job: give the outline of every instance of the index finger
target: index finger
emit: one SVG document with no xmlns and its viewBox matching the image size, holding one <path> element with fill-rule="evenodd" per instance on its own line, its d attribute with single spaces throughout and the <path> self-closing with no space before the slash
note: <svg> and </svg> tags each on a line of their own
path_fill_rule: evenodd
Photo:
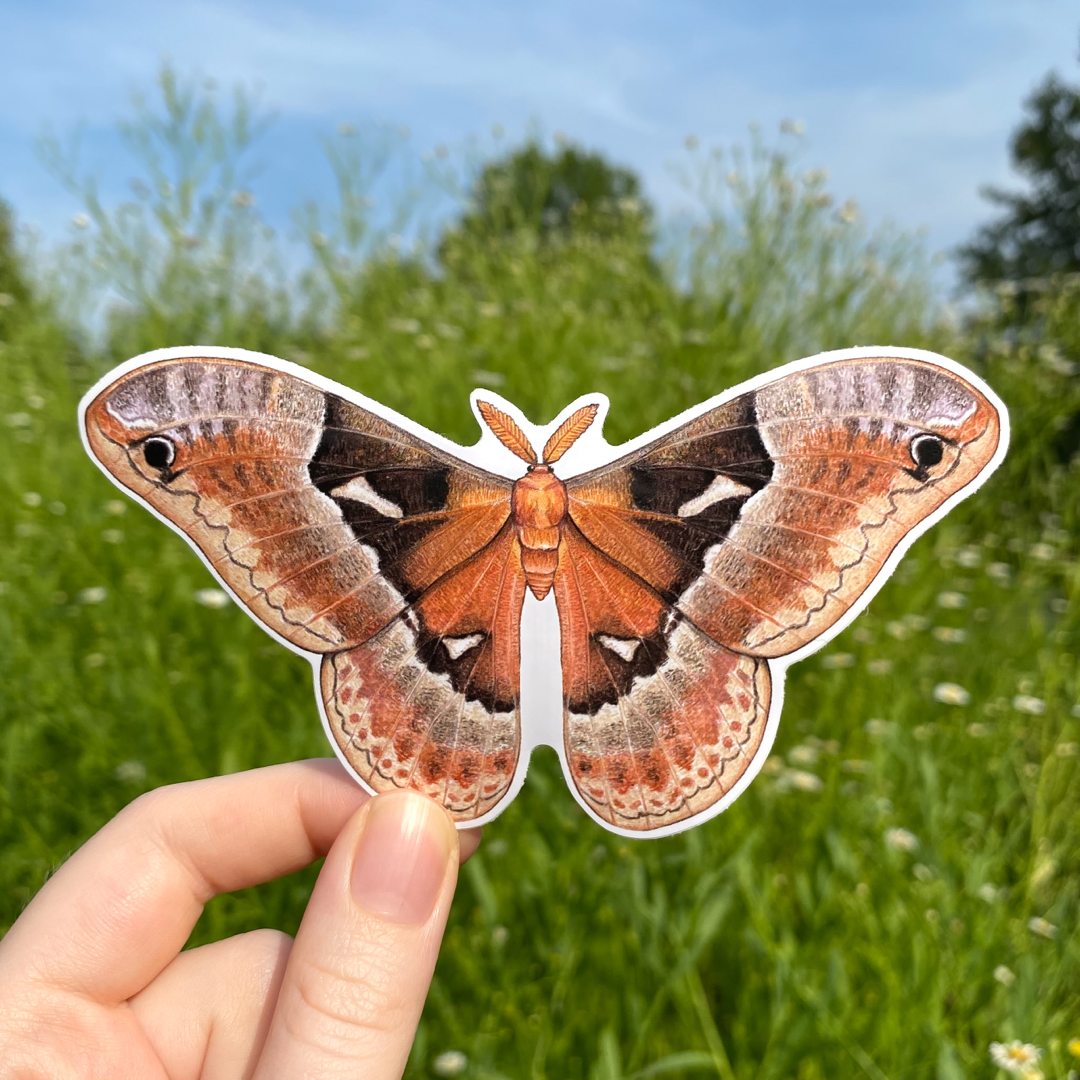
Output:
<svg viewBox="0 0 1080 1080">
<path fill-rule="evenodd" d="M 138 798 L 76 852 L 44 886 L 0 943 L 0 985 L 15 977 L 27 977 L 110 1004 L 118 1004 L 144 988 L 182 949 L 206 902 L 217 894 L 258 884 L 303 868 L 326 853 L 345 823 L 369 796 L 331 759 L 317 759 L 159 788 Z"/>
</svg>

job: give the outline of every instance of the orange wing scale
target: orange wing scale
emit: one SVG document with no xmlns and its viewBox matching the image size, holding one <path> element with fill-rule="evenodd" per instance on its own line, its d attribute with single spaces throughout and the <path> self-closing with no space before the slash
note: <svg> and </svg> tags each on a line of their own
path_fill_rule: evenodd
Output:
<svg viewBox="0 0 1080 1080">
<path fill-rule="evenodd" d="M 322 666 L 322 693 L 333 736 L 361 777 L 377 791 L 409 786 L 436 799 L 461 821 L 487 813 L 505 794 L 516 770 L 520 741 L 519 684 L 520 652 L 520 618 L 525 586 L 517 540 L 507 526 L 491 544 L 428 589 L 412 611 L 398 619 L 364 646 L 326 656 Z"/>
<path fill-rule="evenodd" d="M 562 632 L 566 755 L 572 779 L 581 795 L 604 821 L 622 828 L 646 831 L 687 819 L 712 805 L 733 787 L 753 759 L 764 733 L 769 703 L 769 674 L 765 663 L 718 646 L 677 613 L 636 576 L 597 549 L 571 524 L 565 531 L 554 588 Z"/>
</svg>

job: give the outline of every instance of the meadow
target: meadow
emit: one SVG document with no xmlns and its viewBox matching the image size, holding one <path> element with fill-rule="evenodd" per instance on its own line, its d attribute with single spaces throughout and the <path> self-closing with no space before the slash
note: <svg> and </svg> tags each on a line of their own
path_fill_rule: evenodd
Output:
<svg viewBox="0 0 1080 1080">
<path fill-rule="evenodd" d="M 145 349 L 196 342 L 259 349 L 304 363 L 464 443 L 478 437 L 467 399 L 473 385 L 493 387 L 544 423 L 577 394 L 600 389 L 613 399 L 606 437 L 619 442 L 757 372 L 822 349 L 876 343 L 935 348 L 970 366 L 992 384 L 1012 411 L 1013 448 L 985 488 L 919 541 L 866 613 L 823 651 L 791 669 L 779 738 L 762 775 L 732 809 L 694 831 L 659 841 L 623 841 L 588 821 L 565 789 L 553 752 L 535 756 L 523 794 L 491 827 L 463 876 L 407 1077 L 581 1080 L 995 1077 L 988 1044 L 1017 1038 L 1043 1047 L 1042 1073 L 1066 1080 L 1080 1026 L 1080 690 L 1077 681 L 1080 418 L 1080 283 L 1041 281 L 1020 299 L 1004 289 L 950 315 L 916 239 L 865 228 L 855 206 L 834 201 L 822 172 L 795 167 L 797 148 L 753 139 L 741 154 L 688 149 L 682 169 L 693 211 L 677 222 L 656 222 L 642 199 L 570 208 L 567 223 L 535 220 L 496 182 L 478 210 L 468 161 L 421 161 L 397 214 L 381 213 L 369 193 L 394 186 L 369 138 L 345 127 L 327 142 L 342 196 L 337 206 L 300 208 L 295 229 L 309 254 L 296 273 L 248 193 L 241 163 L 259 127 L 242 98 L 232 110 L 166 77 L 161 102 L 136 115 L 127 134 L 142 176 L 131 203 L 109 208 L 54 145 L 53 170 L 86 200 L 64 248 L 28 257 L 5 217 L 0 227 L 0 933 L 58 864 L 134 796 L 159 785 L 327 753 L 306 663 L 272 641 L 221 594 L 190 548 L 147 513 L 122 498 L 82 453 L 74 417 L 79 395 L 106 368 Z M 210 903 L 191 944 L 266 925 L 295 932 L 317 869 Z M 424 192 L 460 200 L 463 217 L 425 221 Z"/>
</svg>

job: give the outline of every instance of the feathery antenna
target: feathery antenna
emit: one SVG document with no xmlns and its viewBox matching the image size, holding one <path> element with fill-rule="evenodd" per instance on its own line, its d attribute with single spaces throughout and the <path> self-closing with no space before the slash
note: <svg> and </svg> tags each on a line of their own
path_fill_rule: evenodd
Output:
<svg viewBox="0 0 1080 1080">
<path fill-rule="evenodd" d="M 484 420 L 502 444 L 517 456 L 530 464 L 538 464 L 536 452 L 514 419 L 486 401 L 478 400 L 477 407 Z"/>
<path fill-rule="evenodd" d="M 599 404 L 592 404 L 575 411 L 551 436 L 544 447 L 542 459 L 545 463 L 551 464 L 559 460 L 591 425 L 599 408 Z"/>
</svg>

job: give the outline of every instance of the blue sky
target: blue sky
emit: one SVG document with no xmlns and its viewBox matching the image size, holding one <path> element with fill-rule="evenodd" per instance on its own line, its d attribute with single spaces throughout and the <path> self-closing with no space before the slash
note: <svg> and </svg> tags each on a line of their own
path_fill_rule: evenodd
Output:
<svg viewBox="0 0 1080 1080">
<path fill-rule="evenodd" d="M 256 85 L 279 119 L 256 156 L 266 165 L 255 189 L 271 223 L 285 224 L 288 208 L 331 189 L 318 141 L 341 121 L 406 125 L 420 153 L 441 142 L 454 146 L 501 123 L 509 139 L 520 138 L 534 122 L 546 133 L 561 132 L 638 170 L 659 208 L 675 212 L 685 200 L 668 167 L 692 132 L 704 145 L 746 143 L 749 124 L 757 122 L 770 140 L 784 117 L 806 124 L 799 166 L 827 168 L 835 195 L 856 198 L 871 223 L 889 219 L 908 229 L 926 227 L 931 248 L 942 251 L 963 240 L 990 211 L 977 192 L 982 183 L 1009 183 L 1006 140 L 1020 118 L 1020 101 L 1051 67 L 1080 82 L 1077 53 L 1080 11 L 1073 0 L 909 0 L 902 3 L 681 0 L 555 0 L 533 5 L 482 0 L 400 0 L 393 4 L 313 0 L 303 3 L 215 1 L 92 0 L 88 2 L 0 0 L 0 194 L 47 237 L 60 236 L 78 207 L 39 164 L 33 145 L 47 125 L 62 135 L 83 124 L 84 164 L 103 177 L 105 191 L 122 198 L 128 174 L 113 133 L 133 90 L 149 91 L 163 56 L 183 72 L 213 76 L 219 83 Z"/>
</svg>

